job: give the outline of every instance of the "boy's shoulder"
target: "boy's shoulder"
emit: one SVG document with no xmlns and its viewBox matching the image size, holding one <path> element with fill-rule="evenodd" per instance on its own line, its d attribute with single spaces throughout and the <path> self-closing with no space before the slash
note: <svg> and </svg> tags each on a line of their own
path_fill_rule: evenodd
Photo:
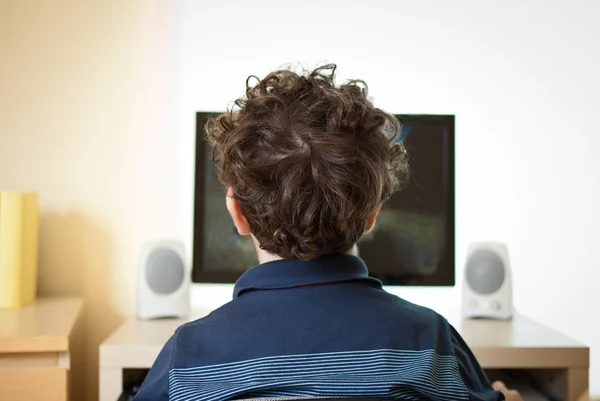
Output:
<svg viewBox="0 0 600 401">
<path fill-rule="evenodd" d="M 455 330 L 444 316 L 432 309 L 409 301 L 386 291 L 380 290 L 376 297 L 349 305 L 341 301 L 327 323 L 334 331 L 346 326 L 348 334 L 359 330 L 365 334 L 370 333 L 374 340 L 389 336 L 398 338 L 397 347 L 438 348 L 442 352 L 449 352 Z M 204 344 L 211 344 L 243 341 L 255 335 L 277 332 L 290 333 L 290 325 L 299 324 L 310 325 L 318 321 L 323 322 L 323 316 L 312 316 L 310 310 L 302 308 L 287 312 L 284 307 L 275 303 L 266 306 L 245 301 L 243 297 L 234 299 L 214 310 L 202 318 L 186 323 L 178 328 L 175 339 L 177 343 L 193 343 L 196 348 Z M 327 334 L 327 329 L 315 328 L 315 333 Z"/>
</svg>

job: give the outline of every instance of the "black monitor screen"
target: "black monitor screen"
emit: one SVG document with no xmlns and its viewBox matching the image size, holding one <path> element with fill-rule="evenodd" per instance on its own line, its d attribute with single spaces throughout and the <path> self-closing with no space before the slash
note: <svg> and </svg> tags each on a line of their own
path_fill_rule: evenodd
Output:
<svg viewBox="0 0 600 401">
<path fill-rule="evenodd" d="M 409 183 L 400 191 L 396 193 L 383 205 L 374 228 L 358 242 L 359 255 L 366 263 L 372 276 L 378 278 L 386 285 L 400 285 L 453 286 L 455 282 L 454 198 L 454 116 L 426 115 L 396 115 L 402 124 L 401 140 L 408 151 L 411 171 Z M 225 189 L 219 181 L 209 154 L 209 147 L 204 138 L 205 121 L 215 113 L 199 112 L 196 117 L 196 158 L 193 256 L 192 278 L 194 282 L 234 283 L 243 272 L 258 263 L 253 243 L 250 237 L 238 235 L 225 205 Z"/>
</svg>

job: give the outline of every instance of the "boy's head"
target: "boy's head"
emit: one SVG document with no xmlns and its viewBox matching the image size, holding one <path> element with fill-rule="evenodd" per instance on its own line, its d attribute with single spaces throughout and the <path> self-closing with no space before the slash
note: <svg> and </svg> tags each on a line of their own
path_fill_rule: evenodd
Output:
<svg viewBox="0 0 600 401">
<path fill-rule="evenodd" d="M 235 101 L 233 109 L 208 121 L 206 128 L 221 182 L 228 188 L 227 205 L 240 234 L 252 234 L 262 250 L 282 258 L 307 260 L 328 254 L 347 252 L 354 246 L 362 235 L 372 227 L 381 204 L 404 182 L 408 174 L 408 165 L 404 149 L 397 139 L 401 128 L 396 118 L 374 107 L 367 98 L 367 85 L 362 81 L 351 81 L 340 86 L 334 84 L 335 65 L 327 65 L 301 75 L 288 70 L 274 71 L 251 87 L 247 80 L 246 96 Z"/>
</svg>

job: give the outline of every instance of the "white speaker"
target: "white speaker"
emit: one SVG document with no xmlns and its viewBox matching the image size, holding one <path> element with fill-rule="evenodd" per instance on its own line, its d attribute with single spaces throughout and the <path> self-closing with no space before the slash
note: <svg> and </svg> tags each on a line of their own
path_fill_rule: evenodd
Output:
<svg viewBox="0 0 600 401">
<path fill-rule="evenodd" d="M 508 249 L 505 244 L 497 242 L 472 243 L 468 248 L 463 280 L 462 312 L 464 318 L 469 318 L 511 319 L 513 315 L 512 277 Z"/>
<path fill-rule="evenodd" d="M 189 265 L 185 260 L 185 252 L 183 244 L 177 241 L 155 241 L 144 243 L 142 247 L 141 262 L 139 271 L 137 309 L 139 319 L 146 320 L 160 318 L 181 318 L 187 316 L 190 310 L 190 297 L 189 293 L 190 279 Z"/>
</svg>

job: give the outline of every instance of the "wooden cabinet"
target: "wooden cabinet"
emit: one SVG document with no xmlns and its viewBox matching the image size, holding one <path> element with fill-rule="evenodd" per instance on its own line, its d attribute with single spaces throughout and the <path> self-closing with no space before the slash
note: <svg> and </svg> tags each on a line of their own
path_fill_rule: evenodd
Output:
<svg viewBox="0 0 600 401">
<path fill-rule="evenodd" d="M 81 360 L 79 355 L 81 339 L 80 324 L 83 301 L 78 298 L 39 298 L 35 304 L 14 310 L 0 310 L 0 401 L 29 400 L 62 401 L 68 400 L 73 387 L 77 388 L 81 381 L 69 380 L 77 364 L 72 362 Z"/>
</svg>

